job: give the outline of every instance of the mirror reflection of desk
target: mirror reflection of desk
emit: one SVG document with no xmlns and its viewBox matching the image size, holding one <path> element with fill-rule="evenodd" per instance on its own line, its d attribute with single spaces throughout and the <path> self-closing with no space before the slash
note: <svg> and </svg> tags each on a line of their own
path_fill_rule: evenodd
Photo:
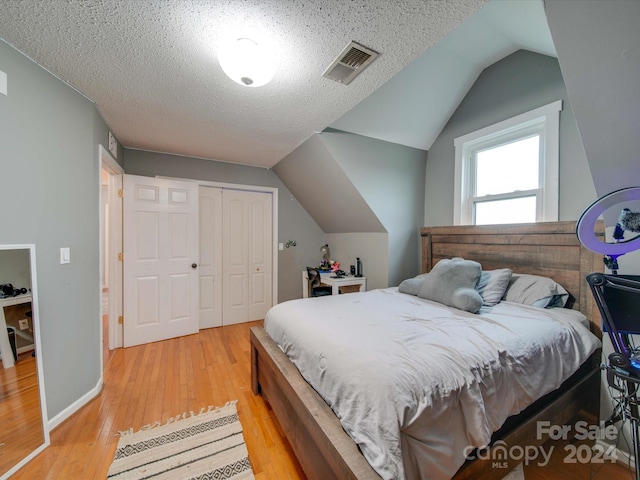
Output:
<svg viewBox="0 0 640 480">
<path fill-rule="evenodd" d="M 366 291 L 366 277 L 345 276 L 341 278 L 331 278 L 336 276 L 334 272 L 320 272 L 321 284 L 331 286 L 332 288 L 332 295 L 336 295 L 340 293 L 350 293 L 355 291 L 362 292 Z M 309 298 L 309 284 L 307 271 L 306 270 L 302 272 L 302 282 L 303 298 Z"/>
<path fill-rule="evenodd" d="M 32 302 L 32 295 L 28 293 L 2 298 L 0 298 L 0 354 L 2 357 L 2 362 L 5 369 L 13 367 L 15 363 L 9 339 L 5 315 L 4 308 L 10 306 L 28 303 Z"/>
</svg>

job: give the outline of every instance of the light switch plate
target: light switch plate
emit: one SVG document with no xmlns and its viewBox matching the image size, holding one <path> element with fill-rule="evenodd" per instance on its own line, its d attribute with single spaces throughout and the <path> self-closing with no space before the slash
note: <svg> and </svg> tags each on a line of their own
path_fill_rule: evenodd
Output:
<svg viewBox="0 0 640 480">
<path fill-rule="evenodd" d="M 60 248 L 60 264 L 66 264 L 70 263 L 70 248 L 66 247 L 62 247 L 64 248 Z"/>
<path fill-rule="evenodd" d="M 0 71 L 0 94 L 7 95 L 7 75 L 4 71 Z"/>
<path fill-rule="evenodd" d="M 29 328 L 29 324 L 28 319 L 20 319 L 19 322 L 19 329 L 22 330 L 28 330 Z"/>
</svg>

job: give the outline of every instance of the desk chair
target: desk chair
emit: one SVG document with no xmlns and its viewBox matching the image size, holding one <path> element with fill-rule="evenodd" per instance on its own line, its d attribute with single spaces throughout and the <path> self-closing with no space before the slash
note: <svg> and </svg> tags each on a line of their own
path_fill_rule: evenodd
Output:
<svg viewBox="0 0 640 480">
<path fill-rule="evenodd" d="M 319 271 L 315 268 L 307 267 L 308 278 L 309 284 L 309 297 L 317 297 L 331 295 L 332 293 L 332 286 L 321 286 L 321 279 Z"/>
<path fill-rule="evenodd" d="M 18 362 L 17 348 L 16 339 L 16 328 L 12 326 L 8 326 L 7 328 L 7 332 L 14 360 L 14 362 Z"/>
<path fill-rule="evenodd" d="M 27 313 L 26 311 L 26 317 L 31 320 L 32 320 L 32 311 L 28 311 Z M 34 341 L 34 349 L 31 354 L 32 357 L 35 357 L 35 339 Z M 32 328 L 31 332 L 32 330 L 32 334 L 33 333 L 33 329 Z M 32 325 L 33 327 L 33 322 Z"/>
</svg>

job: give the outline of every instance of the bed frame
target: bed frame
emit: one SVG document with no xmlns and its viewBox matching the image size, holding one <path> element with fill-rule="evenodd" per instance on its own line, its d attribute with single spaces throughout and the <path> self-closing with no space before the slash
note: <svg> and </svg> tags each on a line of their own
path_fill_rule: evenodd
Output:
<svg viewBox="0 0 640 480">
<path fill-rule="evenodd" d="M 570 294 L 569 307 L 582 311 L 590 320 L 593 331 L 601 337 L 599 316 L 585 279 L 588 273 L 604 270 L 602 258 L 580 246 L 575 233 L 575 221 L 514 225 L 425 227 L 421 229 L 422 245 L 422 272 L 427 272 L 442 258 L 462 257 L 480 262 L 485 270 L 508 267 L 517 272 L 551 277 L 564 286 Z M 250 334 L 252 361 L 252 389 L 255 395 L 260 393 L 270 405 L 308 479 L 379 479 L 378 474 L 371 468 L 328 405 L 302 377 L 296 368 L 261 327 L 253 327 Z M 517 416 L 511 417 L 492 440 L 503 440 L 509 447 L 541 444 L 545 440 L 536 438 L 536 425 L 538 420 L 548 420 L 553 425 L 565 425 L 586 412 L 593 420 L 598 418 L 600 377 L 599 372 L 600 356 L 599 351 L 558 390 L 542 398 Z M 455 475 L 454 479 L 502 478 L 517 464 L 508 459 L 498 468 L 489 460 L 476 460 L 465 463 Z"/>
</svg>

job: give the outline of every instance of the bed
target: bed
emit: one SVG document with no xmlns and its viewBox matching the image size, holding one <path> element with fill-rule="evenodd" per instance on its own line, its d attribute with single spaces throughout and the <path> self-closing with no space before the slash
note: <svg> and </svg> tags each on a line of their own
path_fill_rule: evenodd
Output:
<svg viewBox="0 0 640 480">
<path fill-rule="evenodd" d="M 575 235 L 575 225 L 572 221 L 529 225 L 436 227 L 422 229 L 422 272 L 430 272 L 439 260 L 460 257 L 480 262 L 484 271 L 509 267 L 515 272 L 552 278 L 565 287 L 571 296 L 567 307 L 579 310 L 592 322 L 591 331 L 600 334 L 594 306 L 584 279 L 587 273 L 603 269 L 601 259 L 580 246 Z M 334 412 L 302 376 L 290 360 L 261 327 L 251 329 L 252 363 L 252 388 L 255 394 L 260 393 L 272 408 L 307 476 L 312 479 L 342 478 L 381 478 L 367 461 L 356 444 L 346 432 Z M 583 411 L 597 416 L 599 357 L 597 351 L 560 387 L 547 394 L 519 414 L 508 418 L 492 437 L 493 442 L 503 441 L 510 445 L 535 445 L 543 440 L 536 437 L 536 421 L 545 419 L 553 424 L 566 424 Z M 514 466 L 508 458 L 497 469 L 489 454 L 484 456 L 490 460 L 469 460 L 455 473 L 455 478 L 501 478 Z M 374 293 L 374 295 L 399 295 L 393 290 Z"/>
</svg>

